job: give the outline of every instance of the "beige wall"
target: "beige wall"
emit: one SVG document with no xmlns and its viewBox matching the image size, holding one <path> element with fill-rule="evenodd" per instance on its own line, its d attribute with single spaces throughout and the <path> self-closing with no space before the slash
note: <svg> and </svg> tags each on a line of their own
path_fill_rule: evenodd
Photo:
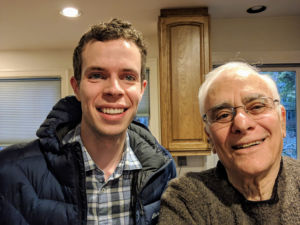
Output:
<svg viewBox="0 0 300 225">
<path fill-rule="evenodd" d="M 245 18 L 237 19 L 211 19 L 211 31 L 210 35 L 211 39 L 212 64 L 218 64 L 233 60 L 244 60 L 250 63 L 300 63 L 300 16 L 292 16 L 290 17 Z M 149 44 L 149 57 L 157 57 L 158 55 L 157 34 L 146 38 Z"/>
<path fill-rule="evenodd" d="M 211 42 L 212 64 L 219 64 L 233 60 L 244 60 L 250 63 L 300 63 L 300 17 L 285 17 L 255 18 L 233 19 L 211 19 Z M 67 82 L 72 74 L 72 50 L 43 50 L 39 51 L 0 51 L 0 74 L 13 74 L 14 70 L 19 73 L 31 71 L 46 71 L 48 73 L 61 71 L 64 75 Z M 159 105 L 159 94 L 158 63 L 158 50 L 157 33 L 151 36 L 145 37 L 148 44 L 148 64 L 151 70 L 150 90 L 151 96 L 151 115 L 150 128 L 155 136 L 160 140 Z M 190 170 L 197 171 L 212 167 L 216 162 L 216 158 L 212 156 L 202 156 L 197 157 L 187 157 L 188 166 L 180 169 L 180 175 Z M 68 90 L 64 93 L 72 94 L 71 86 L 63 86 Z"/>
</svg>

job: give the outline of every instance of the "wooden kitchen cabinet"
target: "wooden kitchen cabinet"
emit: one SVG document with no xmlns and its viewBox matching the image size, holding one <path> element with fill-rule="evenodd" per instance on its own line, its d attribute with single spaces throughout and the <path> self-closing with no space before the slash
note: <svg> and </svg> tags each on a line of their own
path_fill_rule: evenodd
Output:
<svg viewBox="0 0 300 225">
<path fill-rule="evenodd" d="M 161 137 L 162 145 L 166 147 L 173 156 L 205 155 L 210 153 L 210 151 L 206 136 L 204 132 L 203 123 L 199 112 L 198 97 L 198 91 L 201 84 L 204 80 L 204 75 L 209 72 L 210 68 L 209 24 L 209 18 L 207 8 L 193 8 L 189 9 L 162 9 L 158 24 L 159 34 L 159 47 L 160 51 L 159 55 L 160 81 L 160 101 L 161 123 Z"/>
</svg>

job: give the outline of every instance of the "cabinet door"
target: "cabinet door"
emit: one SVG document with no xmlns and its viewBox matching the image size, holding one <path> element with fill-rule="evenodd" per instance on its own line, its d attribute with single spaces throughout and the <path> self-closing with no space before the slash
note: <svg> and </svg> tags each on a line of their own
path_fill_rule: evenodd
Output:
<svg viewBox="0 0 300 225">
<path fill-rule="evenodd" d="M 209 31 L 209 16 L 172 16 L 170 17 L 159 17 L 159 24 L 160 62 L 160 101 L 161 117 L 161 134 L 162 144 L 171 152 L 173 156 L 188 155 L 201 155 L 210 153 L 199 110 L 198 99 L 198 90 L 204 79 L 204 75 L 209 72 L 210 66 Z"/>
</svg>

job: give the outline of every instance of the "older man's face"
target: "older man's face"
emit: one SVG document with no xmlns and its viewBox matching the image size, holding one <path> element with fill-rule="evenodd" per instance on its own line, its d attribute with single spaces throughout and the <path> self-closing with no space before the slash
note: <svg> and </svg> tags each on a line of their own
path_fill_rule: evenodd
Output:
<svg viewBox="0 0 300 225">
<path fill-rule="evenodd" d="M 283 139 L 286 133 L 285 126 L 285 112 L 284 108 L 275 103 L 273 108 L 268 109 L 258 118 L 252 117 L 245 112 L 243 108 L 238 108 L 236 115 L 232 122 L 224 123 L 220 123 L 216 122 L 212 123 L 206 127 L 206 131 L 214 146 L 214 150 L 225 167 L 228 173 L 240 176 L 258 176 L 270 172 L 279 166 L 283 144 Z M 226 71 L 214 82 L 209 90 L 205 103 L 205 109 L 206 111 L 217 106 L 223 105 L 236 107 L 245 105 L 248 100 L 261 96 L 273 98 L 272 94 L 265 82 L 256 76 L 245 73 L 240 73 L 236 71 Z M 278 106 L 281 109 L 278 111 Z"/>
</svg>

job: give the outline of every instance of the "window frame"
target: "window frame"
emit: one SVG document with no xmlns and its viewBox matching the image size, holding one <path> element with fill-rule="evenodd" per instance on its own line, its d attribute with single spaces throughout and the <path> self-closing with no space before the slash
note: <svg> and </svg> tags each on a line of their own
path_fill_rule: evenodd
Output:
<svg viewBox="0 0 300 225">
<path fill-rule="evenodd" d="M 70 70 L 61 70 L 57 69 L 59 70 L 23 70 L 0 70 L 0 78 L 20 79 L 25 78 L 42 78 L 46 77 L 51 78 L 60 78 L 61 82 L 61 98 L 71 94 L 72 92 L 70 84 L 69 86 L 70 74 Z"/>
<path fill-rule="evenodd" d="M 158 60 L 155 58 L 148 58 L 147 61 L 146 66 L 149 70 L 149 97 L 150 103 L 149 108 L 150 106 L 149 124 L 149 128 L 153 135 L 160 141 L 160 112 L 160 97 L 159 99 L 160 93 L 158 75 L 158 69 L 157 64 L 158 66 Z"/>
</svg>

